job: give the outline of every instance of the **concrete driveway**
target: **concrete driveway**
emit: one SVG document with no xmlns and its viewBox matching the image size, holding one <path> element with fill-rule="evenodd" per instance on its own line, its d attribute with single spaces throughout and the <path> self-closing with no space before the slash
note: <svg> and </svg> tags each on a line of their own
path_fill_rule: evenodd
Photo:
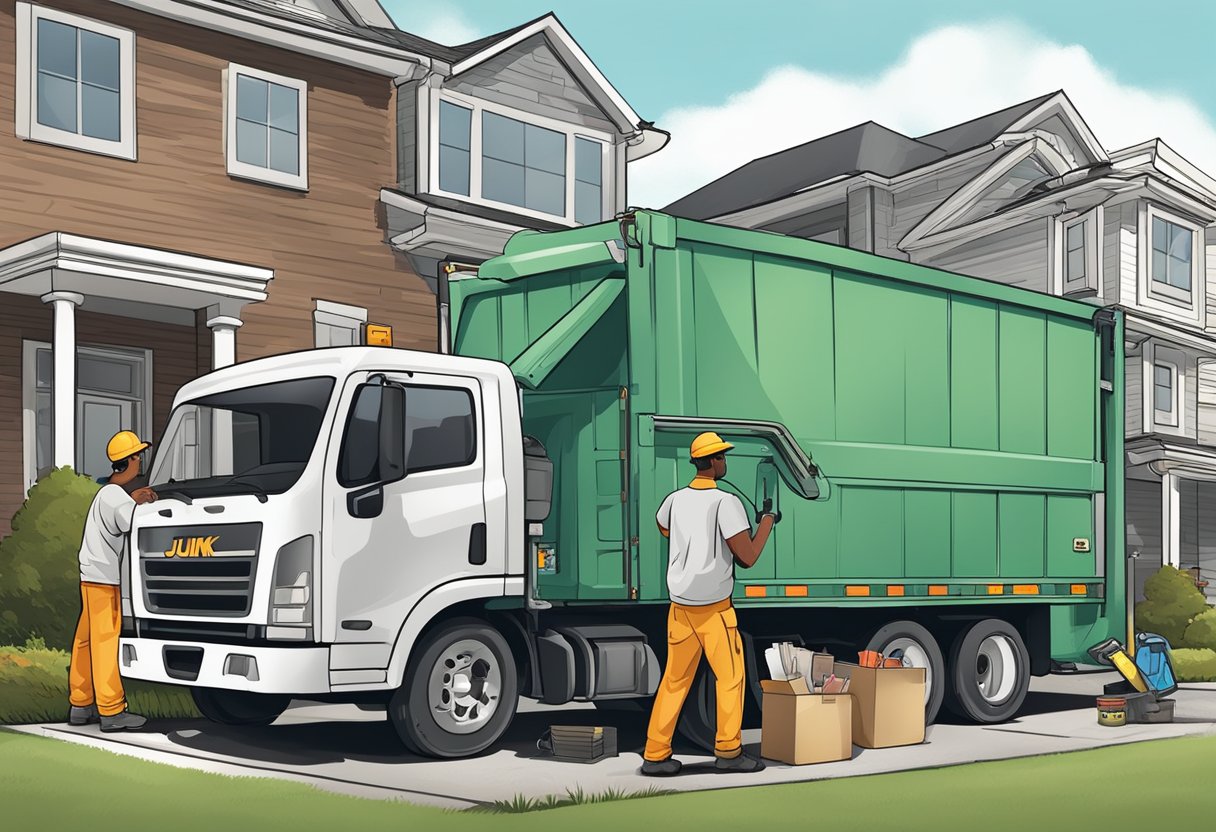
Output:
<svg viewBox="0 0 1216 832">
<path fill-rule="evenodd" d="M 383 714 L 348 707 L 297 703 L 269 728 L 226 728 L 206 722 L 152 722 L 146 732 L 103 736 L 95 725 L 77 729 L 61 724 L 25 726 L 17 730 L 92 745 L 154 761 L 226 774 L 272 777 L 307 782 L 320 788 L 356 796 L 398 799 L 450 808 L 466 808 L 520 795 L 542 797 L 580 788 L 589 794 L 606 790 L 639 791 L 654 787 L 686 791 L 835 778 L 1063 752 L 1216 731 L 1216 685 L 1187 686 L 1173 697 L 1178 701 L 1173 725 L 1131 725 L 1113 729 L 1097 725 L 1094 698 L 1115 674 L 1065 674 L 1035 680 L 1021 716 L 1011 723 L 983 727 L 946 720 L 930 728 L 924 745 L 878 750 L 855 749 L 851 761 L 798 767 L 769 762 L 767 770 L 755 775 L 716 774 L 710 757 L 677 745 L 676 752 L 685 763 L 684 773 L 675 778 L 649 779 L 638 775 L 647 714 L 639 712 L 601 711 L 587 705 L 556 708 L 530 705 L 521 710 L 499 751 L 479 758 L 448 761 L 422 759 L 405 753 Z M 540 757 L 534 743 L 551 723 L 617 725 L 621 756 L 591 764 L 562 763 Z M 759 730 L 744 735 L 749 753 L 758 754 Z"/>
</svg>

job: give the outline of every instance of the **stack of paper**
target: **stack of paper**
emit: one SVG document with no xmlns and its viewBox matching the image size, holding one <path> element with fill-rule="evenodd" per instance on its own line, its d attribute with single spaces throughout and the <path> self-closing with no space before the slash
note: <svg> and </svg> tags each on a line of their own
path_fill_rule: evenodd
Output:
<svg viewBox="0 0 1216 832">
<path fill-rule="evenodd" d="M 848 679 L 838 679 L 833 675 L 834 658 L 826 652 L 817 653 L 805 648 L 795 646 L 789 642 L 779 642 L 764 652 L 770 676 L 773 680 L 786 681 L 801 677 L 805 680 L 808 688 L 815 693 L 845 693 L 848 688 Z"/>
</svg>

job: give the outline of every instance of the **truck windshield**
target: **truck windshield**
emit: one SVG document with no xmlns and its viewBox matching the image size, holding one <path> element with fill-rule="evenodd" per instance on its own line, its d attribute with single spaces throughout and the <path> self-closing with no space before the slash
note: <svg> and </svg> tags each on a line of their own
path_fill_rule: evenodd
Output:
<svg viewBox="0 0 1216 832">
<path fill-rule="evenodd" d="M 282 493 L 295 485 L 311 456 L 335 382 L 331 377 L 315 377 L 258 385 L 214 394 L 179 405 L 171 416 L 162 447 L 157 451 L 149 482 L 152 487 L 193 497 L 243 493 L 263 495 Z"/>
</svg>

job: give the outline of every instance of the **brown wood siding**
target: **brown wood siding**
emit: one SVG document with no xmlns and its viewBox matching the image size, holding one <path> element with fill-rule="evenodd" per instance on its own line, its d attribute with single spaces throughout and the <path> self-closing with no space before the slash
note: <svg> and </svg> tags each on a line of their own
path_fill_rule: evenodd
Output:
<svg viewBox="0 0 1216 832">
<path fill-rule="evenodd" d="M 51 343 L 53 320 L 52 310 L 35 298 L 0 292 L 0 537 L 9 534 L 11 517 L 24 499 L 23 442 L 22 409 L 23 340 Z M 82 346 L 100 346 L 150 349 L 152 366 L 151 425 L 153 443 L 160 440 L 177 388 L 198 375 L 200 357 L 195 328 L 93 313 L 82 307 L 76 314 L 77 343 Z"/>
<path fill-rule="evenodd" d="M 386 244 L 377 191 L 396 182 L 394 143 L 395 104 L 391 79 L 95 0 L 53 0 L 45 4 L 133 30 L 136 35 L 137 162 L 20 140 L 14 135 L 15 61 L 0 61 L 0 177 L 5 197 L 0 203 L 0 248 L 55 230 L 274 268 L 269 302 L 246 306 L 237 339 L 239 361 L 312 346 L 314 297 L 368 308 L 370 321 L 392 325 L 397 345 L 430 350 L 437 346 L 435 299 L 424 283 Z M 308 81 L 308 193 L 231 178 L 225 170 L 222 72 L 231 61 Z M 14 44 L 15 0 L 0 0 L 0 43 Z"/>
</svg>

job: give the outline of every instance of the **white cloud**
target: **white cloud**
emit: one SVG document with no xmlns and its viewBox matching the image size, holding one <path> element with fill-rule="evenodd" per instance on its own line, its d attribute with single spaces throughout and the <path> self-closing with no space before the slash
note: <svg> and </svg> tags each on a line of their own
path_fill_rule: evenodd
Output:
<svg viewBox="0 0 1216 832">
<path fill-rule="evenodd" d="M 412 14 L 399 13 L 395 18 L 402 29 L 411 33 L 444 45 L 459 45 L 476 39 L 483 34 L 466 20 L 459 10 L 445 10 L 426 13 L 421 18 L 411 19 Z"/>
<path fill-rule="evenodd" d="M 1185 96 L 1135 86 L 1099 65 L 1083 46 L 1055 43 L 1016 24 L 946 26 L 918 37 L 898 61 L 874 77 L 845 77 L 795 66 L 777 67 L 752 89 L 730 95 L 720 106 L 673 108 L 659 117 L 656 125 L 673 133 L 669 146 L 659 153 L 630 166 L 630 204 L 659 208 L 755 158 L 870 120 L 912 136 L 932 132 L 1062 88 L 1108 151 L 1158 136 L 1203 169 L 1216 174 L 1216 128 L 1209 117 Z"/>
</svg>

